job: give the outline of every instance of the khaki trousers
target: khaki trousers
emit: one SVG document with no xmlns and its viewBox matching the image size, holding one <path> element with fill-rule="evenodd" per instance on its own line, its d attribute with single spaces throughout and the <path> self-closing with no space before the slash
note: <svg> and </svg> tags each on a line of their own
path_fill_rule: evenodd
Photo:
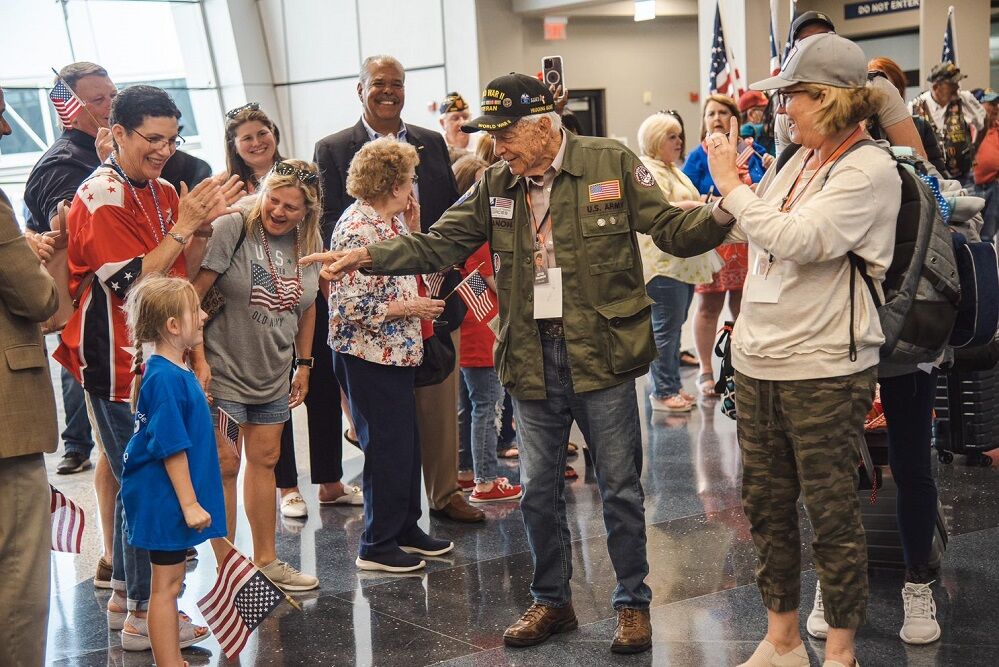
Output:
<svg viewBox="0 0 999 667">
<path fill-rule="evenodd" d="M 51 533 L 50 512 L 50 495 L 43 455 L 40 453 L 0 459 L 0 570 L 3 574 L 3 583 L 0 587 L 0 666 L 32 667 L 43 665 L 45 661 L 49 598 Z"/>
<path fill-rule="evenodd" d="M 455 369 L 444 381 L 435 385 L 415 389 L 418 430 L 421 447 L 421 458 L 425 484 L 430 508 L 439 510 L 447 506 L 453 494 L 461 492 L 457 477 L 459 440 L 457 412 L 457 400 L 459 383 L 460 333 L 460 328 L 451 334 L 456 353 Z"/>
</svg>

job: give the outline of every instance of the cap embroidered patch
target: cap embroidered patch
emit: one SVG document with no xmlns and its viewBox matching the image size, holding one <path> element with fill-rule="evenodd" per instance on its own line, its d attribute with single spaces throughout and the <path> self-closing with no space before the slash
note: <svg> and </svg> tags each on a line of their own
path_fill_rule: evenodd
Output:
<svg viewBox="0 0 999 667">
<path fill-rule="evenodd" d="M 634 177 L 637 183 L 645 187 L 652 187 L 656 184 L 653 176 L 649 170 L 642 164 L 638 164 L 634 170 Z"/>
<path fill-rule="evenodd" d="M 620 199 L 620 180 L 611 180 L 588 185 L 589 203 L 614 199 Z"/>
</svg>

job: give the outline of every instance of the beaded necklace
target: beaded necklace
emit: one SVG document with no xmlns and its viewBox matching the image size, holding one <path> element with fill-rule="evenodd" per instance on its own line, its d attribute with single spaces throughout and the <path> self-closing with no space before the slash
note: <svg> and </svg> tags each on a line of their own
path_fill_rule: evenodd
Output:
<svg viewBox="0 0 999 667">
<path fill-rule="evenodd" d="M 154 181 L 156 179 L 150 179 L 148 183 L 155 208 L 159 225 L 159 238 L 157 239 L 156 228 L 146 211 L 138 194 L 136 189 L 118 162 L 115 153 L 111 153 L 109 162 L 114 171 L 119 175 L 132 195 L 139 207 L 152 233 L 154 240 L 158 243 L 163 240 L 167 233 L 167 229 L 164 216 L 162 212 L 160 201 Z"/>
<path fill-rule="evenodd" d="M 278 299 L 282 304 L 282 310 L 292 310 L 297 306 L 303 292 L 302 279 L 302 269 L 298 261 L 300 257 L 300 231 L 298 226 L 295 227 L 295 260 L 296 274 L 291 288 L 285 291 L 284 287 L 288 281 L 279 278 L 276 271 L 266 233 L 263 228 L 263 224 L 261 220 L 258 229 L 262 247 L 263 246 L 268 264 L 268 269 L 274 284 L 275 292 Z"/>
</svg>

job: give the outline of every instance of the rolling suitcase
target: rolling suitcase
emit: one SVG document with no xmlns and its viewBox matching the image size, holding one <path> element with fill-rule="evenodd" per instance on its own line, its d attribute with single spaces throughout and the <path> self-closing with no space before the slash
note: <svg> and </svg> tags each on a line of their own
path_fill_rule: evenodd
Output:
<svg viewBox="0 0 999 667">
<path fill-rule="evenodd" d="M 999 368 L 989 370 L 965 371 L 952 370 L 939 377 L 935 406 L 934 443 L 940 462 L 950 464 L 955 454 L 964 455 L 968 465 L 991 466 L 991 460 L 983 452 L 999 447 Z"/>
</svg>

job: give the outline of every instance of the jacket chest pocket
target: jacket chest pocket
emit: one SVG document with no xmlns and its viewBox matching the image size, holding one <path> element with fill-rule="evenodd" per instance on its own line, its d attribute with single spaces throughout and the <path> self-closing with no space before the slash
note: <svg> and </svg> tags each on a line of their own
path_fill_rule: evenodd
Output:
<svg viewBox="0 0 999 667">
<path fill-rule="evenodd" d="M 634 255 L 628 211 L 610 212 L 581 217 L 580 222 L 587 262 L 591 275 L 631 269 L 634 262 Z"/>
<path fill-rule="evenodd" d="M 498 289 L 511 289 L 514 272 L 514 252 L 515 234 L 511 231 L 494 229 L 490 242 L 491 258 L 492 266 Z"/>
</svg>

